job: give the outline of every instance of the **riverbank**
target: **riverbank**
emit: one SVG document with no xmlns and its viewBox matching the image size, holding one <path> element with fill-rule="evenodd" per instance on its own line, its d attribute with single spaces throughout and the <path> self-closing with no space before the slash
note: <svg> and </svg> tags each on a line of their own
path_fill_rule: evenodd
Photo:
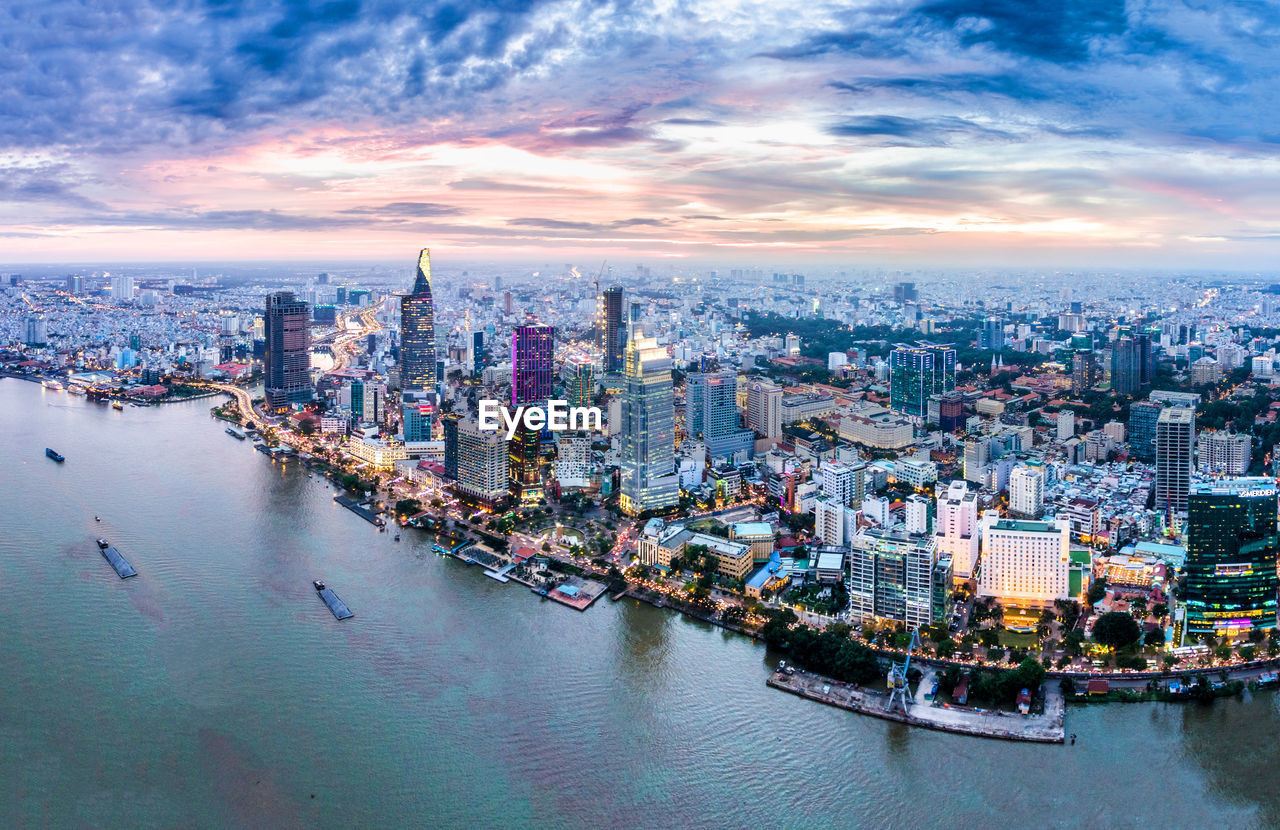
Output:
<svg viewBox="0 0 1280 830">
<path fill-rule="evenodd" d="M 929 672 L 921 679 L 914 701 L 905 712 L 888 709 L 888 695 L 793 668 L 793 675 L 775 670 L 766 681 L 767 686 L 834 707 L 908 725 L 983 738 L 1037 743 L 1062 744 L 1065 740 L 1063 699 L 1056 691 L 1045 687 L 1045 713 L 1025 715 L 943 704 L 924 699 L 924 689 L 932 687 L 933 675 Z"/>
</svg>

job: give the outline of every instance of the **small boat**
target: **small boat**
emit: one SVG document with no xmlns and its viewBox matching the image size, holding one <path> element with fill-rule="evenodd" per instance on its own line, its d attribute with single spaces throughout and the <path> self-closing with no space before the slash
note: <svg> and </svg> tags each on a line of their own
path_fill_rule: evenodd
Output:
<svg viewBox="0 0 1280 830">
<path fill-rule="evenodd" d="M 105 550 L 109 546 L 109 542 L 106 539 L 100 538 L 96 540 L 98 545 L 101 550 Z"/>
<path fill-rule="evenodd" d="M 59 391 L 63 389 L 62 384 L 56 380 L 47 380 L 42 382 L 42 386 L 46 389 L 53 391 Z"/>
<path fill-rule="evenodd" d="M 95 515 L 95 522 L 99 522 L 101 521 L 100 517 Z"/>
<path fill-rule="evenodd" d="M 45 452 L 47 457 L 59 463 L 65 462 L 65 457 L 51 448 L 46 448 Z"/>
<path fill-rule="evenodd" d="M 68 393 L 74 395 L 84 395 L 85 391 L 82 386 L 68 386 L 67 391 Z"/>
<path fill-rule="evenodd" d="M 325 583 L 320 580 L 314 580 L 313 583 L 315 590 L 319 592 L 325 589 Z"/>
<path fill-rule="evenodd" d="M 119 401 L 113 401 L 111 405 L 114 410 L 120 411 L 124 408 L 123 404 Z"/>
</svg>

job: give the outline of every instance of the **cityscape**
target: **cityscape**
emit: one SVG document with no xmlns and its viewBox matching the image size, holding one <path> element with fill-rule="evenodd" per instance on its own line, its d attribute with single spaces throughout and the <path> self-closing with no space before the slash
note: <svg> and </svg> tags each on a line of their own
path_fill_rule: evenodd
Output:
<svg viewBox="0 0 1280 830">
<path fill-rule="evenodd" d="M 1257 45 L 1280 19 L 1269 9 L 998 9 L 963 2 L 805 11 L 697 4 L 675 23 L 651 8 L 596 13 L 557 4 L 536 10 L 324 8 L 193 11 L 236 47 L 224 64 L 162 8 L 90 11 L 108 52 L 153 65 L 86 82 L 88 118 L 55 140 L 25 105 L 0 103 L 0 123 L 25 123 L 33 137 L 10 138 L 0 240 L 0 423 L 11 477 L 0 491 L 0 572 L 20 629 L 0 645 L 13 674 L 0 725 L 17 758 L 0 776 L 0 815 L 8 826 L 905 826 L 1014 817 L 1051 826 L 1277 826 L 1280 804 L 1270 784 L 1280 673 L 1280 273 L 1273 268 L 1273 136 L 1247 115 L 1273 92 L 1274 58 Z M 390 76 L 356 40 L 374 35 L 413 66 L 404 87 Z M 51 32 L 73 12 L 56 3 L 44 19 L 15 10 L 15 32 Z M 16 84 L 18 101 L 62 70 L 44 62 Z M 1138 77 L 1147 61 L 1183 78 Z M 127 101 L 128 126 L 101 114 Z M 665 46 L 631 32 L 645 20 Z"/>
</svg>

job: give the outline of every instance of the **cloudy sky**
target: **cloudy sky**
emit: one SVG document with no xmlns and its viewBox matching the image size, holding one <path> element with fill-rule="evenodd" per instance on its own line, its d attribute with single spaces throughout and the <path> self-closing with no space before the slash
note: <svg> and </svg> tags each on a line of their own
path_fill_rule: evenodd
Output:
<svg viewBox="0 0 1280 830">
<path fill-rule="evenodd" d="M 1280 6 L 1262 2 L 939 0 L 935 2 L 590 2 L 546 0 L 455 2 L 192 0 L 0 0 L 0 261 L 395 258 L 429 244 L 440 257 L 554 259 L 582 256 L 758 262 L 1071 264 L 1270 268 L 1280 250 Z"/>
</svg>

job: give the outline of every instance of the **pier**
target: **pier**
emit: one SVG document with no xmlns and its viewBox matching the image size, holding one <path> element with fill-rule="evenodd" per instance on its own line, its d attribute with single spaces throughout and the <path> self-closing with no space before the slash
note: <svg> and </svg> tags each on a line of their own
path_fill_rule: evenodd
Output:
<svg viewBox="0 0 1280 830">
<path fill-rule="evenodd" d="M 113 568 L 121 579 L 137 576 L 137 572 L 132 566 L 114 546 L 99 544 L 99 549 L 103 556 Z"/>
<path fill-rule="evenodd" d="M 372 524 L 379 526 L 384 525 L 384 520 L 377 514 L 363 504 L 343 495 L 334 496 L 334 501 Z"/>
<path fill-rule="evenodd" d="M 1028 715 L 943 704 L 925 700 L 925 690 L 931 688 L 934 681 L 933 672 L 925 673 L 912 703 L 905 714 L 888 708 L 888 695 L 799 670 L 790 675 L 775 670 L 766 682 L 768 686 L 835 707 L 909 725 L 985 738 L 1042 743 L 1064 744 L 1064 700 L 1056 690 L 1044 685 L 1045 713 Z"/>
</svg>

